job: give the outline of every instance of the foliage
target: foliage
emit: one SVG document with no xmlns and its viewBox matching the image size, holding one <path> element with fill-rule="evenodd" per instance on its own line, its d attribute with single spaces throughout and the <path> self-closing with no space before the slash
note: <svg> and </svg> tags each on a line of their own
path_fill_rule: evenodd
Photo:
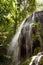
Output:
<svg viewBox="0 0 43 65">
<path fill-rule="evenodd" d="M 32 37 L 35 38 L 33 37 L 39 38 L 37 39 L 41 41 L 42 38 L 41 37 L 42 32 L 40 31 L 42 31 L 42 27 L 40 22 L 38 22 L 40 21 L 36 22 L 33 24 L 33 28 L 35 28 L 36 32 L 35 36 L 33 33 Z"/>
<path fill-rule="evenodd" d="M 39 62 L 39 65 L 43 65 L 43 57 L 42 57 Z"/>
<path fill-rule="evenodd" d="M 36 0 L 0 0 L 0 51 L 1 49 L 0 53 L 0 57 L 3 57 L 6 59 L 4 60 L 9 59 L 10 59 L 9 56 L 5 55 L 7 54 L 7 47 L 8 47 L 11 40 L 13 36 L 16 32 L 18 27 L 22 22 L 25 18 L 33 12 L 35 11 L 36 7 Z M 39 31 L 40 31 L 39 23 L 40 24 L 39 22 L 38 24 L 38 26 L 35 22 L 35 26 L 36 24 Z M 41 34 L 42 33 L 37 33 L 37 34 Z M 27 63 L 29 60 L 25 63 L 27 64 Z M 43 35 L 43 30 L 42 32 Z M 39 35 L 38 37 L 40 37 Z M 33 37 L 34 37 L 34 36 L 33 35 Z M 3 59 L 4 58 L 2 58 L 2 59 Z M 4 63 L 4 65 L 5 65 L 5 64 Z"/>
<path fill-rule="evenodd" d="M 0 51 L 1 49 L 0 54 L 1 52 L 0 57 L 4 57 L 3 60 L 5 57 L 5 55 L 8 60 L 7 54 L 6 56 L 7 52 L 7 47 L 8 47 L 11 40 L 13 36 L 16 32 L 18 27 L 24 19 L 24 17 L 25 19 L 28 14 L 29 16 L 30 11 L 32 13 L 35 9 L 35 0 L 30 1 L 32 0 L 0 0 Z"/>
<path fill-rule="evenodd" d="M 35 46 L 33 45 L 37 46 L 38 46 L 36 41 L 36 40 L 37 40 L 41 43 L 38 43 L 40 46 L 35 48 L 34 51 L 34 55 L 37 54 L 37 53 L 42 51 L 42 44 L 43 46 L 41 34 L 42 29 L 41 24 L 38 20 L 38 22 L 35 22 L 32 27 L 32 31 L 34 31 L 32 33 L 32 46 Z M 34 44 L 33 43 L 35 43 L 36 42 L 36 45 Z"/>
<path fill-rule="evenodd" d="M 29 58 L 29 59 L 22 63 L 21 65 L 29 65 L 29 64 L 31 60 L 31 58 Z"/>
<path fill-rule="evenodd" d="M 38 47 L 34 49 L 34 55 L 38 54 L 37 53 L 42 51 L 41 48 L 42 47 Z"/>
<path fill-rule="evenodd" d="M 35 22 L 32 27 L 33 28 L 32 31 L 36 31 L 34 33 L 32 33 L 32 41 L 36 40 L 36 39 L 40 41 L 40 43 L 42 43 L 42 39 L 41 39 L 41 30 L 42 30 L 41 23 L 40 22 Z M 34 29 L 34 30 L 33 29 Z"/>
<path fill-rule="evenodd" d="M 17 29 L 20 24 L 22 21 L 27 15 L 30 12 L 27 13 L 28 10 L 27 9 L 29 9 L 30 10 L 30 8 L 32 8 L 32 6 L 31 5 L 35 5 L 35 0 L 33 0 L 33 2 L 27 0 L 27 1 L 25 0 L 25 1 L 22 1 L 22 0 L 2 0 L 0 1 L 0 36 L 1 36 L 0 39 L 2 36 L 1 36 L 3 34 L 4 37 L 4 34 L 5 34 L 7 40 L 8 38 L 9 37 L 9 39 L 12 37 L 13 34 L 15 34 L 16 31 L 17 31 Z M 34 11 L 34 8 L 32 9 L 33 10 L 32 12 Z M 8 34 L 6 34 L 6 31 Z M 21 11 L 21 9 L 23 10 Z M 30 4 L 31 3 L 31 5 Z M 29 4 L 29 6 L 28 5 Z M 23 9 L 22 8 L 23 7 Z M 9 36 L 7 37 L 7 36 Z M 0 43 L 2 43 L 0 42 Z M 28 7 L 27 7 L 28 6 Z M 34 6 L 35 7 L 35 6 Z M 2 34 L 1 33 L 2 33 Z M 4 33 L 4 34 L 3 34 Z"/>
</svg>

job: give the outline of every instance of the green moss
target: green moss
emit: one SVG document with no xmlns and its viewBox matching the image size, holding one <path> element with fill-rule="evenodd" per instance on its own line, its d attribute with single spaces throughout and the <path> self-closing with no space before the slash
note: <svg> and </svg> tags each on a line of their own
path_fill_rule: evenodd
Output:
<svg viewBox="0 0 43 65">
<path fill-rule="evenodd" d="M 41 47 L 38 47 L 34 49 L 34 55 L 35 55 L 39 52 L 41 52 Z"/>
<path fill-rule="evenodd" d="M 34 27 L 39 30 L 41 30 L 41 23 L 39 22 L 35 22 L 32 27 Z"/>
<path fill-rule="evenodd" d="M 41 36 L 37 33 L 36 35 L 32 34 L 32 41 L 36 40 L 37 38 L 40 42 L 41 40 Z"/>
<path fill-rule="evenodd" d="M 41 23 L 39 22 L 35 22 L 32 27 L 33 28 L 34 27 L 36 31 L 37 29 L 35 36 L 33 33 L 32 36 L 34 39 L 35 37 L 39 39 L 40 41 L 41 35 L 40 36 L 42 28 L 41 25 Z"/>
<path fill-rule="evenodd" d="M 32 39 L 31 42 L 33 47 L 34 44 L 32 43 L 36 40 L 38 40 L 40 43 L 40 47 L 35 48 L 34 51 L 34 55 L 35 55 L 39 52 L 41 51 L 41 46 L 43 45 L 42 40 L 42 35 L 41 37 L 42 33 L 41 34 L 42 29 L 41 22 L 35 22 L 32 27 L 32 32 L 34 29 L 35 33 L 36 34 L 32 33 Z"/>
<path fill-rule="evenodd" d="M 31 60 L 31 58 L 30 58 L 21 64 L 19 65 L 29 65 L 29 64 Z"/>
<path fill-rule="evenodd" d="M 39 65 L 43 65 L 43 56 L 40 60 Z"/>
<path fill-rule="evenodd" d="M 33 61 L 32 65 L 35 65 L 35 62 Z"/>
</svg>

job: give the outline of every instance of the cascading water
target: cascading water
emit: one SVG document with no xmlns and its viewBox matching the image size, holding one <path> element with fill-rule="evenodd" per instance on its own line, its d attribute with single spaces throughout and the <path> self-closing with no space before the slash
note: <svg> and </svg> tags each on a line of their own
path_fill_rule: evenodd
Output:
<svg viewBox="0 0 43 65">
<path fill-rule="evenodd" d="M 35 65 L 38 65 L 38 63 L 43 55 L 41 52 L 39 53 L 38 54 L 35 60 Z"/>
<path fill-rule="evenodd" d="M 32 15 L 32 17 L 30 19 L 29 23 L 26 22 L 24 26 L 24 27 L 28 27 L 29 25 L 29 40 L 31 40 L 31 35 L 32 25 L 34 24 L 35 20 L 35 11 Z"/>
<path fill-rule="evenodd" d="M 33 56 L 31 61 L 29 65 L 32 65 L 34 61 L 35 65 L 39 65 L 38 64 L 40 60 L 42 56 L 43 58 L 43 52 L 38 53 L 36 56 Z"/>
<path fill-rule="evenodd" d="M 18 42 L 17 44 L 19 36 L 21 32 L 21 30 L 25 21 L 26 20 L 24 20 L 18 29 L 16 34 L 14 36 L 10 44 L 10 46 L 8 50 L 8 54 L 9 52 L 11 54 L 14 49 L 15 45 L 18 45 Z"/>
<path fill-rule="evenodd" d="M 16 65 L 20 64 L 18 63 L 18 59 L 19 50 L 19 46 L 18 39 L 20 34 L 25 22 L 25 20 L 24 20 L 18 29 L 17 32 L 13 38 L 10 44 L 10 47 L 8 49 L 8 53 L 10 54 L 14 53 L 12 61 L 12 65 L 14 63 Z M 30 37 L 31 33 L 30 35 L 32 27 L 32 26 L 34 23 L 34 14 L 33 12 L 32 18 L 27 24 L 29 23 L 29 39 Z"/>
<path fill-rule="evenodd" d="M 35 21 L 35 13 L 33 13 L 32 19 L 29 24 L 29 39 L 31 36 L 30 37 L 31 34 L 32 25 L 33 25 Z"/>
<path fill-rule="evenodd" d="M 36 56 L 33 56 L 31 61 L 29 65 L 32 65 L 33 61 L 35 60 Z"/>
<path fill-rule="evenodd" d="M 17 62 L 17 65 L 18 65 L 17 61 L 18 63 L 18 59 L 19 49 L 18 39 L 22 29 L 24 24 L 25 20 L 24 20 L 18 29 L 16 34 L 14 36 L 10 44 L 10 47 L 8 49 L 8 54 L 12 55 L 12 52 L 14 54 L 12 60 L 12 65 L 13 65 L 13 61 L 15 64 L 16 65 Z"/>
</svg>

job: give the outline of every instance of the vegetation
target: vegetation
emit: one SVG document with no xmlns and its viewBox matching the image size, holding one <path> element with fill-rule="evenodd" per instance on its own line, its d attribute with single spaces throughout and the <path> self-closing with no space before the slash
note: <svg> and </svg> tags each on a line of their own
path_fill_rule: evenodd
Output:
<svg viewBox="0 0 43 65">
<path fill-rule="evenodd" d="M 33 47 L 34 43 L 33 44 L 34 40 L 36 43 L 36 46 L 38 47 L 34 48 L 34 53 L 33 51 L 32 49 L 33 54 L 31 55 L 37 55 L 37 53 L 42 51 L 42 47 L 43 43 L 42 44 L 43 40 L 41 38 L 41 31 L 43 30 L 41 26 L 41 23 L 39 22 L 35 22 L 32 27 L 32 39 L 31 42 Z M 22 63 L 22 65 L 29 65 L 30 61 L 31 63 L 31 58 L 29 58 L 29 59 Z M 39 63 L 39 65 L 43 65 L 43 57 L 42 57 Z M 40 46 L 38 46 L 37 42 L 35 40 L 37 39 L 40 43 Z M 33 61 L 32 65 L 35 65 L 35 61 Z M 34 31 L 34 32 L 33 33 L 33 31 Z"/>
<path fill-rule="evenodd" d="M 21 65 L 29 65 L 29 64 L 31 60 L 31 58 L 29 58 L 29 59 L 22 63 Z"/>
<path fill-rule="evenodd" d="M 32 40 L 32 45 L 34 49 L 34 55 L 38 54 L 37 53 L 42 51 L 42 45 L 43 43 L 42 43 L 41 30 L 42 30 L 41 23 L 39 22 L 35 22 L 32 27 L 32 38 L 31 42 Z M 34 47 L 35 44 L 35 49 Z M 38 42 L 38 43 L 37 44 L 37 42 Z M 33 50 L 32 49 L 32 51 L 33 51 Z"/>
<path fill-rule="evenodd" d="M 43 56 L 40 60 L 39 65 L 43 65 Z"/>
<path fill-rule="evenodd" d="M 22 0 L 0 0 L 0 47 L 1 49 L 0 49 L 1 50 L 0 53 L 1 53 L 0 55 L 2 54 L 3 55 L 3 54 L 6 55 L 7 52 L 7 48 L 9 46 L 9 44 L 13 36 L 16 33 L 17 29 L 20 24 L 24 19 L 30 12 L 33 12 L 35 10 L 35 0 L 32 0 L 32 3 L 31 0 L 24 0 L 23 2 Z M 5 52 L 3 52 L 3 47 Z M 1 47 L 2 47 L 2 48 Z"/>
<path fill-rule="evenodd" d="M 32 13 L 36 10 L 36 5 L 37 5 L 36 0 L 0 0 L 0 58 L 1 58 L 1 62 L 0 62 L 0 65 L 7 65 L 2 63 L 4 60 L 5 59 L 5 63 L 8 63 L 6 61 L 9 61 L 10 62 L 11 61 L 11 57 L 7 55 L 7 49 L 9 47 L 10 42 L 14 34 L 15 35 L 15 33 L 16 33 L 17 29 L 24 19 L 29 15 Z M 43 41 L 41 40 L 41 37 L 39 37 L 43 35 L 43 31 L 41 30 L 40 23 L 38 22 L 38 24 L 36 22 L 35 25 L 33 27 L 36 26 L 38 28 L 38 31 L 40 31 L 40 33 L 39 32 L 37 32 L 37 34 L 36 37 L 34 38 L 34 35 L 32 35 L 32 39 L 34 40 L 34 39 L 38 37 L 38 38 L 40 41 Z M 26 62 L 26 64 L 24 64 L 24 65 L 28 64 L 29 60 Z M 39 35 L 40 34 L 40 35 Z M 43 44 L 42 44 L 43 45 Z M 39 50 L 39 49 L 38 49 Z M 36 50 L 35 50 L 36 51 Z M 9 60 L 10 60 L 10 61 Z"/>
<path fill-rule="evenodd" d="M 31 60 L 31 58 L 29 59 L 23 63 L 21 64 L 24 65 L 29 65 L 29 64 Z M 38 65 L 43 65 L 43 57 L 42 57 L 39 62 Z M 32 65 L 36 65 L 35 64 L 34 60 Z"/>
</svg>

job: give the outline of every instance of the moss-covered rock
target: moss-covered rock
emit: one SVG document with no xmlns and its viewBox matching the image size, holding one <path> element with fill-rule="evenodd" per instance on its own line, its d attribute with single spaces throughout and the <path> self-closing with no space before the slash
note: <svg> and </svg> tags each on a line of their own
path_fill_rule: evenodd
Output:
<svg viewBox="0 0 43 65">
<path fill-rule="evenodd" d="M 31 40 L 32 52 L 34 55 L 41 51 L 42 49 L 42 41 L 41 34 L 42 26 L 41 28 L 41 24 L 38 20 L 38 22 L 35 22 L 32 27 L 32 31 Z"/>
<path fill-rule="evenodd" d="M 31 58 L 28 59 L 24 62 L 19 65 L 29 65 L 29 64 L 31 60 Z"/>
<path fill-rule="evenodd" d="M 43 65 L 43 56 L 40 60 L 39 65 Z"/>
<path fill-rule="evenodd" d="M 34 55 L 38 54 L 37 53 L 42 51 L 41 47 L 38 47 L 34 49 Z"/>
<path fill-rule="evenodd" d="M 30 61 L 31 63 L 32 56 L 31 58 L 27 60 L 21 64 L 19 65 L 29 65 Z M 43 55 L 38 63 L 38 65 L 43 65 Z M 35 65 L 35 59 L 32 64 L 33 65 Z"/>
</svg>

